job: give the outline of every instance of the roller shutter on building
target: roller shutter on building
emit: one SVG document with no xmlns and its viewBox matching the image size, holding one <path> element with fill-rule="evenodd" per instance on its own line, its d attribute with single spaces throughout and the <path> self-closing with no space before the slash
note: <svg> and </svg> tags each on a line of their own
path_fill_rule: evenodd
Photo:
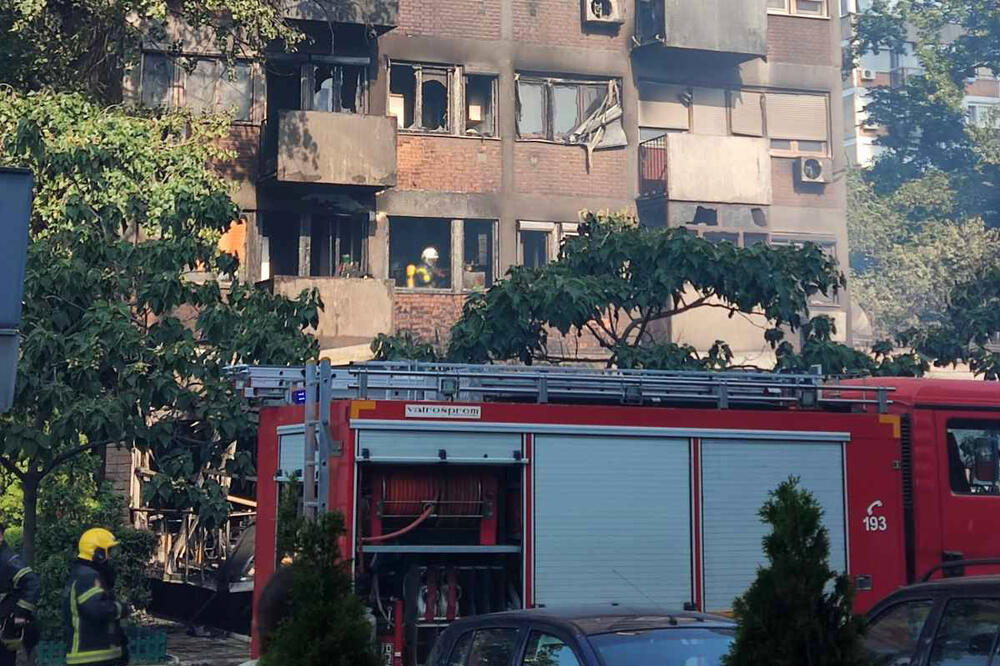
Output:
<svg viewBox="0 0 1000 666">
<path fill-rule="evenodd" d="M 774 139 L 820 141 L 828 141 L 828 120 L 827 97 L 822 95 L 767 93 L 766 101 L 767 136 Z"/>
<path fill-rule="evenodd" d="M 534 471 L 535 601 L 544 606 L 612 603 L 680 608 L 691 599 L 691 553 L 689 447 L 687 439 L 669 439 L 552 435 L 540 435 L 536 437 L 532 464 Z"/>
<path fill-rule="evenodd" d="M 730 109 L 731 129 L 733 134 L 760 137 L 764 135 L 763 119 L 764 115 L 763 93 L 747 91 L 730 91 Z"/>
<path fill-rule="evenodd" d="M 834 570 L 842 572 L 846 569 L 845 509 L 842 443 L 785 442 L 722 440 L 703 440 L 701 449 L 705 607 L 709 611 L 731 610 L 733 600 L 745 591 L 754 580 L 758 566 L 767 564 L 760 543 L 768 528 L 760 522 L 758 512 L 772 490 L 792 474 L 801 478 L 800 486 L 812 492 L 824 510 L 823 522 L 829 533 L 831 550 L 830 563 Z"/>
<path fill-rule="evenodd" d="M 682 86 L 643 83 L 640 87 L 639 114 L 639 126 L 645 127 L 665 129 L 686 130 L 690 129 L 690 115 L 689 108 L 680 100 L 686 89 Z"/>
</svg>

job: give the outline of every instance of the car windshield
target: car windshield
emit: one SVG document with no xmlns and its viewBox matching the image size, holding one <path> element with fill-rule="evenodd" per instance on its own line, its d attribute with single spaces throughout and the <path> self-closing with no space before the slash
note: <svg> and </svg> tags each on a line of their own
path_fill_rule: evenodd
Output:
<svg viewBox="0 0 1000 666">
<path fill-rule="evenodd" d="M 590 636 L 589 640 L 593 644 L 606 666 L 719 666 L 723 656 L 727 654 L 734 639 L 734 630 L 723 628 L 691 628 L 662 629 L 625 631 Z"/>
</svg>

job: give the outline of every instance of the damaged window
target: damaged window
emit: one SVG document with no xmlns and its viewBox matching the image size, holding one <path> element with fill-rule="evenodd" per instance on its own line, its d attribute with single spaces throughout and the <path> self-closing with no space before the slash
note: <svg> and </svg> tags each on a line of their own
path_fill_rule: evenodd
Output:
<svg viewBox="0 0 1000 666">
<path fill-rule="evenodd" d="M 485 75 L 466 75 L 465 80 L 465 134 L 491 137 L 496 135 L 496 130 L 494 108 L 496 77 Z"/>
<path fill-rule="evenodd" d="M 398 287 L 413 289 L 450 288 L 452 284 L 451 275 L 451 220 L 438 218 L 420 218 L 394 217 L 390 220 L 390 276 Z"/>
<path fill-rule="evenodd" d="M 454 68 L 449 68 L 395 63 L 391 65 L 388 107 L 387 114 L 396 117 L 400 128 L 429 131 L 450 131 L 449 113 L 451 94 L 451 78 Z"/>
<path fill-rule="evenodd" d="M 621 123 L 622 111 L 620 85 L 617 80 L 590 81 L 575 81 L 562 79 L 525 77 L 517 76 L 517 114 L 518 136 L 522 139 L 542 139 L 587 146 L 588 154 L 595 149 L 626 146 L 626 137 Z"/>
<path fill-rule="evenodd" d="M 465 220 L 463 224 L 464 247 L 463 260 L 464 265 L 462 286 L 466 289 L 484 289 L 492 285 L 493 277 L 493 252 L 494 222 L 487 220 Z"/>
<path fill-rule="evenodd" d="M 364 113 L 364 94 L 366 82 L 365 70 L 362 66 L 331 64 L 307 65 L 307 77 L 311 79 L 312 91 L 312 110 L 332 112 Z"/>
<path fill-rule="evenodd" d="M 342 215 L 314 215 L 311 222 L 310 265 L 310 276 L 362 277 L 364 273 L 362 261 L 363 224 L 359 219 Z"/>
</svg>

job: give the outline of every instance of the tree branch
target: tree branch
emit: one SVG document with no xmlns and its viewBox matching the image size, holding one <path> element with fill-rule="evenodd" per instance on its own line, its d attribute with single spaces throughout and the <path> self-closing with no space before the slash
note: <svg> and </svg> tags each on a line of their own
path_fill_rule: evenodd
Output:
<svg viewBox="0 0 1000 666">
<path fill-rule="evenodd" d="M 25 474 L 13 463 L 4 456 L 0 456 L 0 466 L 2 466 L 17 478 L 23 482 Z"/>
<path fill-rule="evenodd" d="M 125 438 L 119 437 L 108 440 L 90 443 L 75 447 L 57 456 L 47 465 L 41 469 L 39 479 L 43 478 L 53 471 L 59 466 L 75 457 L 91 450 L 105 446 L 122 442 Z"/>
</svg>

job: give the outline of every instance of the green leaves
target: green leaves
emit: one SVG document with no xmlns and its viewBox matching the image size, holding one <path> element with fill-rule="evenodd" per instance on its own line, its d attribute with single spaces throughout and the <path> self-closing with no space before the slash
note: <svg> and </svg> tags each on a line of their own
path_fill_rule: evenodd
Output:
<svg viewBox="0 0 1000 666">
<path fill-rule="evenodd" d="M 0 442 L 9 460 L 24 469 L 49 472 L 73 452 L 109 440 L 150 450 L 155 473 L 148 490 L 157 507 L 201 510 L 206 524 L 217 524 L 228 507 L 218 477 L 238 447 L 252 446 L 255 425 L 221 372 L 231 363 L 295 364 L 317 355 L 319 345 L 305 330 L 316 324 L 321 303 L 315 291 L 289 300 L 234 279 L 235 259 L 218 251 L 218 237 L 238 215 L 225 183 L 207 166 L 219 152 L 211 146 L 221 130 L 216 121 L 173 116 L 137 117 L 92 105 L 76 95 L 19 94 L 0 89 L 0 162 L 32 168 L 37 180 L 25 290 L 23 336 L 14 411 L 0 418 Z M 239 455 L 241 473 L 246 474 L 247 458 Z"/>
</svg>

